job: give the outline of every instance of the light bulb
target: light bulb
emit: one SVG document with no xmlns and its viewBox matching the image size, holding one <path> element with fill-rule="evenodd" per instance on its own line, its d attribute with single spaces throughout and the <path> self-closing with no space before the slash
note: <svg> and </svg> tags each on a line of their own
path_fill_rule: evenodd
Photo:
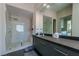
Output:
<svg viewBox="0 0 79 59">
<path fill-rule="evenodd" d="M 47 8 L 51 7 L 49 6 L 51 5 L 47 5 Z"/>
<path fill-rule="evenodd" d="M 48 4 L 43 4 L 43 6 L 46 6 Z"/>
</svg>

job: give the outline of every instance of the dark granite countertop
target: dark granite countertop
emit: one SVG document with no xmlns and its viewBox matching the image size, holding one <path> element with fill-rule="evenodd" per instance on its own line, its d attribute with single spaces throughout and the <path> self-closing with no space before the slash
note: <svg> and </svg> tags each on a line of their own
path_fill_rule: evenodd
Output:
<svg viewBox="0 0 79 59">
<path fill-rule="evenodd" d="M 50 36 L 36 36 L 38 37 L 46 40 L 60 44 L 65 46 L 73 48 L 79 50 L 79 41 L 67 39 L 59 38 L 57 39 Z"/>
</svg>

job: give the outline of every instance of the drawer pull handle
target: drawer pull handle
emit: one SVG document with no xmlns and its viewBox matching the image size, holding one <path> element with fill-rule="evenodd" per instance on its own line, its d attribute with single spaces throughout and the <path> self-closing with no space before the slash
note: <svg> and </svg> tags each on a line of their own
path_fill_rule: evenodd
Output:
<svg viewBox="0 0 79 59">
<path fill-rule="evenodd" d="M 69 55 L 55 48 L 55 50 L 65 55 L 66 56 L 67 56 Z"/>
</svg>

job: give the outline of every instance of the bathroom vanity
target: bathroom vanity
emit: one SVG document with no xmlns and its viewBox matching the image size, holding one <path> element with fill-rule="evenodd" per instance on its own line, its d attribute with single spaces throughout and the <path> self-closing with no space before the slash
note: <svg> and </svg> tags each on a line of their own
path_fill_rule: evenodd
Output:
<svg viewBox="0 0 79 59">
<path fill-rule="evenodd" d="M 41 37 L 34 35 L 33 36 L 33 45 L 36 52 L 40 54 L 38 55 L 47 56 L 79 56 L 79 41 L 78 41 L 67 39 L 60 38 L 56 39 L 50 36 L 39 36 Z"/>
</svg>

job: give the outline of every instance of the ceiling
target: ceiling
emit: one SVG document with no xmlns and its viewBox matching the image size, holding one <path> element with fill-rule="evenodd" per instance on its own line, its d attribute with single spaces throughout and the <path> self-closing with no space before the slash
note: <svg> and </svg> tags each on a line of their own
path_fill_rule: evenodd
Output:
<svg viewBox="0 0 79 59">
<path fill-rule="evenodd" d="M 64 8 L 70 4 L 67 3 L 57 3 L 53 4 L 50 4 L 50 9 L 54 10 L 55 11 L 59 11 L 63 9 Z"/>
<path fill-rule="evenodd" d="M 52 10 L 56 11 L 60 11 L 61 10 L 67 6 L 71 4 L 69 3 L 46 3 L 47 5 L 51 5 L 49 6 L 51 7 L 47 8 L 44 6 L 42 5 L 45 3 L 29 3 L 29 5 L 33 6 L 33 8 L 40 11 L 44 11 L 48 10 L 52 11 Z M 7 5 L 7 8 L 9 12 L 13 14 L 20 15 L 20 16 L 23 15 L 26 17 L 32 18 L 33 14 L 33 13 L 30 12 L 25 10 L 21 9 L 11 6 Z M 26 2 L 25 5 L 28 5 Z"/>
<path fill-rule="evenodd" d="M 52 10 L 56 11 L 60 11 L 61 10 L 67 6 L 71 4 L 69 3 L 48 3 L 46 4 L 51 6 L 48 8 L 47 9 L 44 5 L 43 7 L 43 3 L 35 5 L 37 6 L 39 10 L 43 11 L 47 10 L 51 10 L 52 12 Z"/>
</svg>

